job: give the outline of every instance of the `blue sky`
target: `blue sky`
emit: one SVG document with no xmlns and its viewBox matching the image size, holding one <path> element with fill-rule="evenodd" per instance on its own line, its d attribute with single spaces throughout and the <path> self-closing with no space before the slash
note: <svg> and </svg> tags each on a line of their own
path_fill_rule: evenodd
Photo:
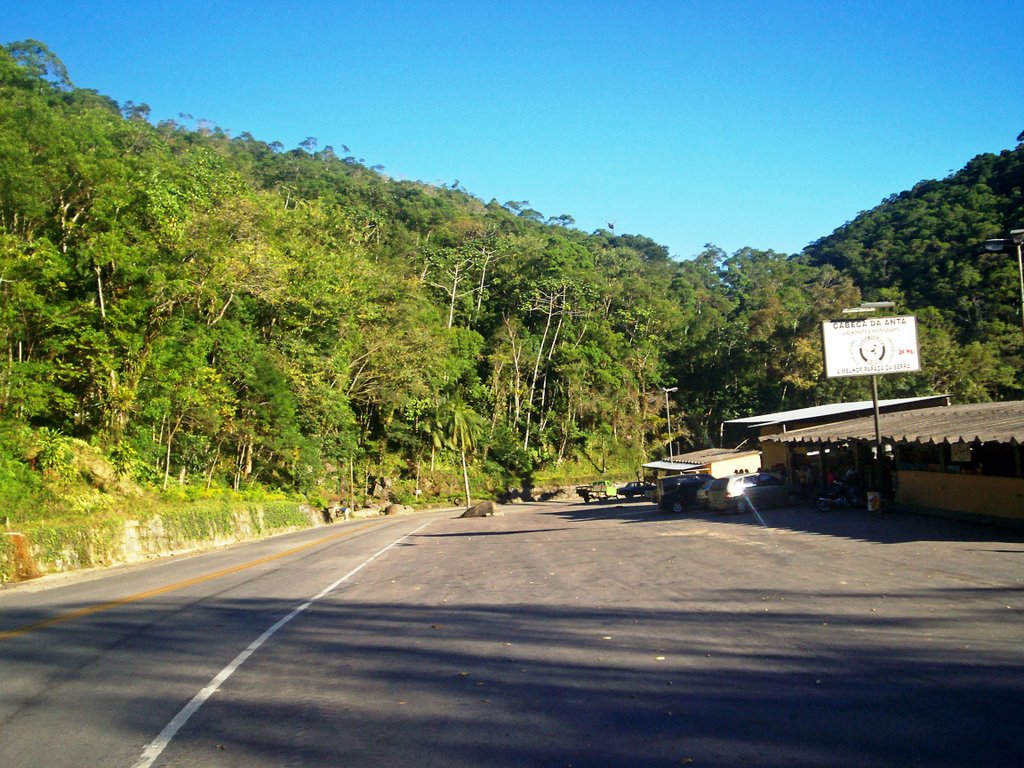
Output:
<svg viewBox="0 0 1024 768">
<path fill-rule="evenodd" d="M 978 154 L 1012 148 L 1024 126 L 1024 68 L 1020 60 L 1024 7 L 1020 0 L 801 2 L 788 1 L 564 2 L 220 1 L 135 2 L 6 0 L 0 19 L 0 43 L 34 37 L 44 42 L 64 61 L 74 82 L 124 102 L 149 103 L 155 121 L 187 113 L 229 130 L 293 147 L 310 135 L 401 178 L 460 185 L 483 200 L 526 201 L 546 216 L 571 215 L 585 232 L 614 223 L 616 232 L 646 235 L 686 259 L 711 242 L 730 253 L 746 245 L 792 253 L 921 179 L 944 177 Z"/>
</svg>

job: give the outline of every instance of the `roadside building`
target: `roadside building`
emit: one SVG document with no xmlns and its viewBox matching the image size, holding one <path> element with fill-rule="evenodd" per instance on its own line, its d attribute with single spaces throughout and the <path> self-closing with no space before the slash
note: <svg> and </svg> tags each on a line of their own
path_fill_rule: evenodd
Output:
<svg viewBox="0 0 1024 768">
<path fill-rule="evenodd" d="M 724 421 L 721 428 L 722 445 L 741 445 L 753 443 L 768 436 L 782 434 L 797 429 L 846 421 L 873 413 L 873 401 L 865 400 L 822 405 Z M 949 395 L 939 395 L 879 400 L 879 412 L 883 414 L 903 411 L 945 406 L 949 405 Z M 762 442 L 760 446 L 763 452 L 762 466 L 769 469 L 783 466 L 790 474 L 797 466 L 790 463 L 786 451 L 775 444 Z"/>
<path fill-rule="evenodd" d="M 644 464 L 643 467 L 651 472 L 657 477 L 688 473 L 705 473 L 717 477 L 746 472 L 754 472 L 761 468 L 761 450 L 757 448 L 734 449 L 709 448 L 674 456 L 669 460 L 657 461 Z"/>
<path fill-rule="evenodd" d="M 1024 401 L 921 408 L 884 413 L 878 418 L 881 441 L 880 459 L 875 456 L 875 423 L 871 415 L 792 430 L 780 431 L 759 437 L 766 456 L 780 457 L 789 467 L 810 467 L 819 486 L 828 472 L 839 476 L 844 469 L 854 467 L 869 485 L 902 505 L 946 515 L 1024 526 Z"/>
<path fill-rule="evenodd" d="M 663 486 L 662 482 L 665 478 L 683 474 L 705 473 L 717 478 L 739 473 L 756 472 L 761 468 L 761 449 L 731 449 L 709 448 L 674 456 L 669 460 L 651 462 L 643 465 L 646 474 L 656 485 L 655 497 L 660 500 Z"/>
</svg>

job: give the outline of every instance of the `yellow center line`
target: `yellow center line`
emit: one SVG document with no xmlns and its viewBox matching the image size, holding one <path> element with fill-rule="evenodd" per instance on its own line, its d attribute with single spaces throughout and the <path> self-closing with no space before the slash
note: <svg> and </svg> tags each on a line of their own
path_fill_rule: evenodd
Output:
<svg viewBox="0 0 1024 768">
<path fill-rule="evenodd" d="M 343 532 L 318 539 L 282 552 L 201 576 L 174 583 L 107 602 L 101 603 L 13 629 L 0 632 L 0 640 L 5 640 L 75 619 L 85 617 L 128 604 L 229 575 L 301 552 L 315 546 L 339 539 L 370 527 L 375 523 L 366 523 L 350 528 Z"/>
</svg>

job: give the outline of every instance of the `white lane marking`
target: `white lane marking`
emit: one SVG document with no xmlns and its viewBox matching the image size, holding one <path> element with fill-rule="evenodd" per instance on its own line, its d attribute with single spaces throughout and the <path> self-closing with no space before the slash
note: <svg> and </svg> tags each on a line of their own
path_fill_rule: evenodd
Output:
<svg viewBox="0 0 1024 768">
<path fill-rule="evenodd" d="M 376 559 L 409 537 L 424 529 L 431 521 L 427 522 L 399 538 L 374 554 L 309 600 L 293 610 L 265 631 L 247 647 L 190 700 L 163 729 L 143 750 L 140 758 L 131 768 L 149 768 L 193 715 L 246 660 L 280 629 L 319 600 L 330 593 Z"/>
</svg>

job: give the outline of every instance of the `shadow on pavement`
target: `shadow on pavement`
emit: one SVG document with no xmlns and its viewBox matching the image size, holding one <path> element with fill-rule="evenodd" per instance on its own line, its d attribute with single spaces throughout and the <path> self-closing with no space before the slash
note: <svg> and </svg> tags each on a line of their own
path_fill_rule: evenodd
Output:
<svg viewBox="0 0 1024 768">
<path fill-rule="evenodd" d="M 809 505 L 758 510 L 757 514 L 719 514 L 699 508 L 691 508 L 681 513 L 663 513 L 652 502 L 636 506 L 614 502 L 559 505 L 549 513 L 574 522 L 616 519 L 628 523 L 649 523 L 691 519 L 699 519 L 713 523 L 751 525 L 889 544 L 923 541 L 944 541 L 1021 543 L 1022 549 L 1005 550 L 1009 552 L 1024 551 L 1024 531 L 987 524 L 897 510 L 883 512 L 849 509 L 821 512 Z"/>
<path fill-rule="evenodd" d="M 416 765 L 497 768 L 711 766 L 1019 766 L 1024 756 L 1018 729 L 1024 697 L 1020 658 L 979 657 L 928 642 L 927 636 L 944 628 L 945 620 L 889 618 L 854 613 L 838 621 L 832 612 L 760 611 L 757 590 L 717 594 L 716 599 L 734 610 L 686 609 L 651 611 L 544 606 L 465 605 L 456 607 L 325 600 L 246 663 L 175 739 L 161 759 L 161 765 L 275 766 Z M 203 656 L 186 627 L 148 639 L 147 654 L 169 653 L 177 662 L 162 671 L 171 683 L 192 654 Z M 150 721 L 140 715 L 167 703 L 138 694 L 118 727 L 142 743 L 152 736 Z M 288 605 L 223 600 L 207 609 L 229 625 L 232 616 L 281 614 Z M 94 693 L 98 705 L 120 698 L 121 679 L 103 680 Z M 885 641 L 888 630 L 912 639 L 897 649 Z M 32 664 L 33 648 L 27 647 L 18 662 Z M 799 594 L 780 595 L 796 605 Z"/>
</svg>

